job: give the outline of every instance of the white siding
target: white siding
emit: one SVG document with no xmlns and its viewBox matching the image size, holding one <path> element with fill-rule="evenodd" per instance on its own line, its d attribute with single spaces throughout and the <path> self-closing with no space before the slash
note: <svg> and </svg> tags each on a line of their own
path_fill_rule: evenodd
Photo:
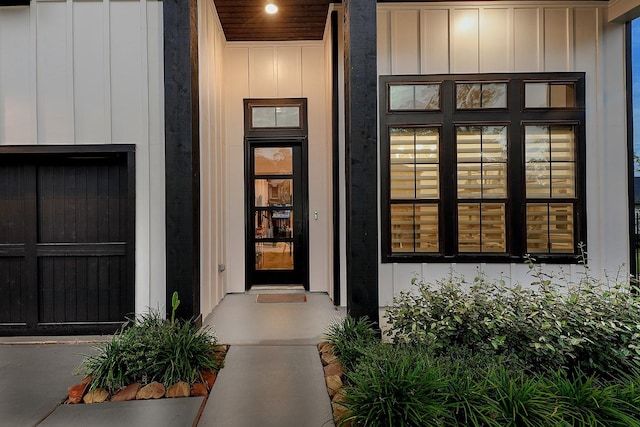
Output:
<svg viewBox="0 0 640 427">
<path fill-rule="evenodd" d="M 303 97 L 308 99 L 309 141 L 309 211 L 318 210 L 318 221 L 313 220 L 313 214 L 309 220 L 310 286 L 311 291 L 329 291 L 330 287 L 331 188 L 330 162 L 328 148 L 330 134 L 329 119 L 326 93 L 327 77 L 325 65 L 324 42 L 251 43 L 227 42 L 225 50 L 224 95 L 225 132 L 224 145 L 226 152 L 227 181 L 225 202 L 227 231 L 230 238 L 226 245 L 227 275 L 227 292 L 243 292 L 245 287 L 244 174 L 244 157 L 243 98 L 256 98 Z"/>
<path fill-rule="evenodd" d="M 217 15 L 213 1 L 199 1 L 199 33 L 200 121 L 201 227 L 201 311 L 204 318 L 223 297 L 226 291 L 226 272 L 218 272 L 218 265 L 225 265 L 226 228 L 225 224 L 224 193 L 226 178 L 226 165 L 224 159 L 224 146 L 223 83 L 223 60 L 225 40 Z"/>
<path fill-rule="evenodd" d="M 136 145 L 136 312 L 143 312 L 151 308 L 163 308 L 165 291 L 164 158 L 164 112 L 162 3 L 155 0 L 84 1 L 62 0 L 33 0 L 29 6 L 0 8 L 0 144 L 100 144 L 123 143 Z"/>
<path fill-rule="evenodd" d="M 428 3 L 378 4 L 378 74 L 400 74 L 413 73 L 418 59 L 421 74 L 452 73 L 529 72 L 580 71 L 586 73 L 587 196 L 588 254 L 592 271 L 613 273 L 622 265 L 628 263 L 629 246 L 627 196 L 624 51 L 624 24 L 606 22 L 606 5 L 598 2 L 537 3 L 527 2 Z M 380 264 L 380 304 L 387 304 L 398 291 L 409 288 L 410 279 L 415 276 L 431 280 L 448 275 L 451 267 L 471 280 L 479 268 L 492 277 L 523 283 L 530 281 L 527 265 L 521 264 Z M 575 278 L 582 269 L 578 266 L 545 265 L 547 271 L 557 271 L 561 268 Z M 415 17 L 420 15 L 417 37 L 415 33 Z"/>
</svg>

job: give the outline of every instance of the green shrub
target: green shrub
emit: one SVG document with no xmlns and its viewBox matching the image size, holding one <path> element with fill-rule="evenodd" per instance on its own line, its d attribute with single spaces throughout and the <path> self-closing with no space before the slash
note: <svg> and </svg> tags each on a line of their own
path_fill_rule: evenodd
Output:
<svg viewBox="0 0 640 427">
<path fill-rule="evenodd" d="M 328 326 L 327 331 L 324 335 L 324 339 L 333 344 L 335 354 L 346 369 L 353 369 L 363 355 L 367 354 L 371 346 L 379 341 L 374 330 L 374 323 L 370 321 L 365 317 L 356 319 L 348 315 L 345 318 L 336 320 Z"/>
<path fill-rule="evenodd" d="M 564 369 L 606 373 L 610 366 L 623 366 L 627 369 L 640 365 L 640 300 L 637 295 L 637 289 L 628 281 L 609 285 L 591 278 L 588 274 L 576 284 L 544 274 L 536 265 L 529 264 L 535 277 L 531 287 L 508 286 L 501 280 L 492 282 L 480 274 L 470 283 L 453 274 L 432 284 L 414 281 L 415 291 L 400 293 L 386 312 L 391 327 L 388 333 L 396 343 L 418 343 L 426 345 L 441 353 L 464 348 L 490 355 L 515 355 L 532 369 Z"/>
<path fill-rule="evenodd" d="M 92 377 L 91 388 L 104 388 L 110 392 L 114 392 L 120 388 L 134 382 L 148 383 L 155 380 L 168 386 L 180 381 L 191 383 L 197 380 L 202 368 L 220 369 L 213 357 L 213 349 L 218 339 L 207 329 L 200 330 L 190 322 L 178 322 L 172 323 L 160 317 L 158 313 L 152 312 L 128 321 L 110 340 L 96 347 L 97 354 L 86 356 L 79 367 L 78 372 Z"/>
</svg>

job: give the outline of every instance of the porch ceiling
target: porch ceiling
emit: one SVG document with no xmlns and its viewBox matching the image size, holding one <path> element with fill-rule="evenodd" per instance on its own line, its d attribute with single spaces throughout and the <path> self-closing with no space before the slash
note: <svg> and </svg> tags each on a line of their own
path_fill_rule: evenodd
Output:
<svg viewBox="0 0 640 427">
<path fill-rule="evenodd" d="M 279 41 L 322 40 L 330 3 L 341 3 L 341 0 L 270 0 L 279 7 L 278 13 L 271 15 L 266 14 L 264 9 L 269 0 L 214 0 L 215 4 L 227 41 Z M 403 2 L 408 0 L 377 0 L 378 3 L 386 3 Z M 3 1 L 13 2 L 28 1 L 30 0 L 0 0 L 0 6 Z M 443 0 L 410 0 L 414 2 L 430 2 Z"/>
<path fill-rule="evenodd" d="M 266 14 L 264 8 L 268 0 L 214 0 L 215 4 L 227 41 L 279 41 L 302 40 L 321 40 L 323 36 L 329 4 L 337 1 L 327 0 L 273 0 L 274 4 L 278 6 L 278 12 L 273 15 Z"/>
</svg>

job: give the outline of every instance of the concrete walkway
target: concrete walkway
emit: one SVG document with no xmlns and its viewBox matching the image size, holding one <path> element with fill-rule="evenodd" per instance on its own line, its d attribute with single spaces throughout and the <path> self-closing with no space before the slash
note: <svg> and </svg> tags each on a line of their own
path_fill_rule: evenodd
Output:
<svg viewBox="0 0 640 427">
<path fill-rule="evenodd" d="M 196 426 L 234 427 L 275 426 L 317 427 L 333 425 L 330 404 L 324 385 L 323 370 L 315 346 L 329 323 L 344 315 L 344 309 L 336 310 L 326 294 L 308 294 L 308 303 L 255 303 L 256 294 L 233 294 L 227 296 L 205 321 L 222 343 L 232 345 L 209 398 L 168 399 L 88 405 L 61 405 L 68 387 L 80 379 L 71 374 L 85 355 L 94 351 L 87 342 L 100 337 L 63 338 L 67 344 L 51 344 L 52 338 L 0 338 L 0 424 L 10 426 L 132 426 L 167 427 Z"/>
</svg>

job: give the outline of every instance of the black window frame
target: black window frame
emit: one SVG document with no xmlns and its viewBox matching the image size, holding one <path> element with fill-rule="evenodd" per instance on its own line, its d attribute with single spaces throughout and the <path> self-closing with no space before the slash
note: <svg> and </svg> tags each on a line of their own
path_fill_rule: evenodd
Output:
<svg viewBox="0 0 640 427">
<path fill-rule="evenodd" d="M 586 155 L 585 72 L 557 72 L 553 73 L 512 73 L 379 76 L 380 145 L 381 255 L 382 263 L 462 262 L 512 263 L 524 261 L 529 254 L 539 261 L 564 264 L 577 263 L 580 252 L 579 244 L 587 245 L 586 210 Z M 457 224 L 456 141 L 455 132 L 456 126 L 484 126 L 507 124 L 507 197 L 505 201 L 506 253 L 473 253 L 457 252 L 458 229 Z M 573 125 L 575 129 L 575 196 L 569 200 L 573 205 L 573 253 L 527 253 L 526 206 L 526 169 L 524 143 L 525 125 L 540 125 Z M 438 217 L 439 253 L 403 252 L 392 252 L 391 217 L 391 205 L 404 200 L 391 200 L 390 128 L 440 127 L 439 213 Z M 425 84 L 440 83 L 440 110 L 390 110 L 389 86 L 395 84 Z M 507 108 L 457 109 L 456 104 L 456 83 L 507 83 Z M 525 83 L 574 83 L 575 103 L 569 107 L 525 108 Z M 548 202 L 565 202 L 566 200 L 549 196 Z M 541 201 L 531 198 L 530 203 Z M 415 199 L 413 203 L 419 204 L 421 200 Z"/>
</svg>

